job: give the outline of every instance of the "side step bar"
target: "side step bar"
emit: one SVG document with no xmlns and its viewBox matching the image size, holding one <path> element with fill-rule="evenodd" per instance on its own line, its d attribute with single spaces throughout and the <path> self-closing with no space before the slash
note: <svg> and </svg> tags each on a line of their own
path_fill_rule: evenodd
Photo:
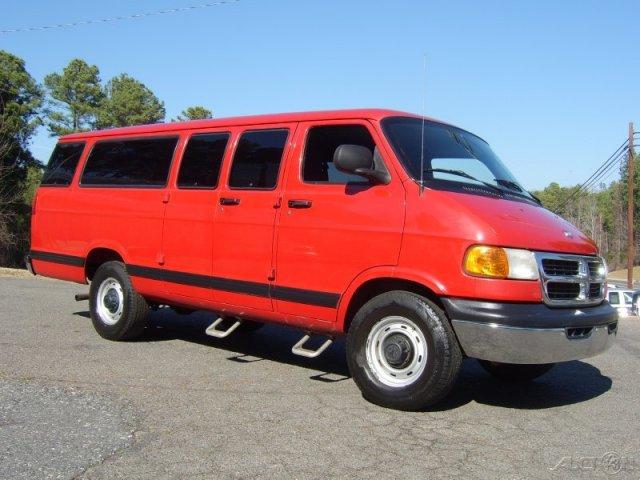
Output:
<svg viewBox="0 0 640 480">
<path fill-rule="evenodd" d="M 88 293 L 84 294 L 75 294 L 75 301 L 84 301 L 89 300 L 89 296 L 90 297 Z"/>
<path fill-rule="evenodd" d="M 293 354 L 309 358 L 315 358 L 322 354 L 333 342 L 333 338 L 327 338 L 325 342 L 320 345 L 317 349 L 313 350 L 303 347 L 312 335 L 306 334 L 293 346 L 291 350 Z M 218 317 L 205 331 L 205 333 L 210 336 L 218 338 L 226 338 L 238 328 L 242 324 L 242 320 L 238 319 L 225 330 L 219 330 L 217 327 L 226 319 L 222 317 Z"/>
<path fill-rule="evenodd" d="M 315 350 L 311 350 L 304 347 L 304 344 L 310 339 L 310 335 L 306 333 L 292 348 L 292 353 L 301 356 L 309 358 L 316 358 L 322 353 L 333 343 L 333 339 L 329 338 L 319 347 Z"/>
<path fill-rule="evenodd" d="M 217 338 L 226 338 L 232 333 L 242 324 L 242 320 L 238 320 L 234 323 L 226 330 L 218 330 L 217 326 L 224 321 L 224 317 L 220 317 L 212 323 L 205 331 L 206 334 Z"/>
</svg>

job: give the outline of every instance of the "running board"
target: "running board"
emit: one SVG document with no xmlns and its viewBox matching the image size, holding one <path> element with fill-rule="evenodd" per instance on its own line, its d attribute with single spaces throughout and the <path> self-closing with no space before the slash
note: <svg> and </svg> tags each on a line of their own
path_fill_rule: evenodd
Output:
<svg viewBox="0 0 640 480">
<path fill-rule="evenodd" d="M 212 323 L 205 331 L 206 334 L 217 338 L 226 338 L 232 333 L 242 324 L 242 320 L 238 320 L 234 323 L 226 330 L 218 330 L 217 326 L 225 320 L 221 317 L 220 317 Z"/>
<path fill-rule="evenodd" d="M 89 300 L 89 295 L 88 293 L 86 294 L 75 294 L 75 301 L 84 301 Z"/>
<path fill-rule="evenodd" d="M 301 356 L 309 358 L 316 358 L 322 353 L 333 343 L 333 339 L 329 338 L 319 347 L 315 350 L 304 348 L 304 344 L 310 339 L 310 335 L 306 334 L 292 347 L 292 353 Z"/>
</svg>

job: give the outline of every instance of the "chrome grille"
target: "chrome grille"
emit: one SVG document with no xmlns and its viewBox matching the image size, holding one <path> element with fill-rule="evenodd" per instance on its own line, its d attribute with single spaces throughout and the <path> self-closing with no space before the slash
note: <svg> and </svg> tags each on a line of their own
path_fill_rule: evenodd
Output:
<svg viewBox="0 0 640 480">
<path fill-rule="evenodd" d="M 579 275 L 579 262 L 571 260 L 562 260 L 546 258 L 542 260 L 542 264 L 544 269 L 547 274 L 555 276 Z"/>
<path fill-rule="evenodd" d="M 606 275 L 603 261 L 600 257 L 565 254 L 560 254 L 537 252 L 536 257 L 540 274 L 543 297 L 546 304 L 557 306 L 570 306 L 591 305 L 599 303 L 604 299 L 604 285 L 606 281 Z"/>
<path fill-rule="evenodd" d="M 580 294 L 580 284 L 576 283 L 554 282 L 547 282 L 547 293 L 549 297 L 555 300 L 572 300 L 577 298 Z"/>
<path fill-rule="evenodd" d="M 589 298 L 594 299 L 602 296 L 602 284 L 598 283 L 591 283 L 590 286 L 589 294 Z"/>
</svg>

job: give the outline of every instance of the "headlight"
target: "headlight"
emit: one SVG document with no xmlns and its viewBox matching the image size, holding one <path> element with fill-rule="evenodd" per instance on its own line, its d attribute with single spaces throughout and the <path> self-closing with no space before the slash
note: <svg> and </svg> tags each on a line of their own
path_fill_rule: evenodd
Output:
<svg viewBox="0 0 640 480">
<path fill-rule="evenodd" d="M 537 280 L 539 277 L 537 264 L 533 252 L 526 250 L 477 245 L 469 248 L 466 253 L 463 266 L 466 273 L 470 275 L 483 277 L 494 278 L 530 280 Z"/>
</svg>

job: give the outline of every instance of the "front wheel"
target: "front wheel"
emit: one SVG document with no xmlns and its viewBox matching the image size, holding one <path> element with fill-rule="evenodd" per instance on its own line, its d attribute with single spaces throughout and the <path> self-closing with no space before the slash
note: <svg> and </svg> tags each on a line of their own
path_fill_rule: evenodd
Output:
<svg viewBox="0 0 640 480">
<path fill-rule="evenodd" d="M 493 362 L 484 360 L 479 360 L 480 365 L 489 373 L 493 376 L 505 382 L 529 382 L 547 373 L 555 364 L 514 364 Z"/>
<path fill-rule="evenodd" d="M 462 353 L 448 320 L 443 312 L 436 304 L 421 296 L 405 291 L 392 291 L 380 295 L 367 302 L 355 315 L 347 336 L 347 358 L 350 372 L 365 398 L 373 403 L 390 408 L 413 411 L 422 409 L 438 402 L 449 392 L 456 380 L 462 359 Z"/>
</svg>

